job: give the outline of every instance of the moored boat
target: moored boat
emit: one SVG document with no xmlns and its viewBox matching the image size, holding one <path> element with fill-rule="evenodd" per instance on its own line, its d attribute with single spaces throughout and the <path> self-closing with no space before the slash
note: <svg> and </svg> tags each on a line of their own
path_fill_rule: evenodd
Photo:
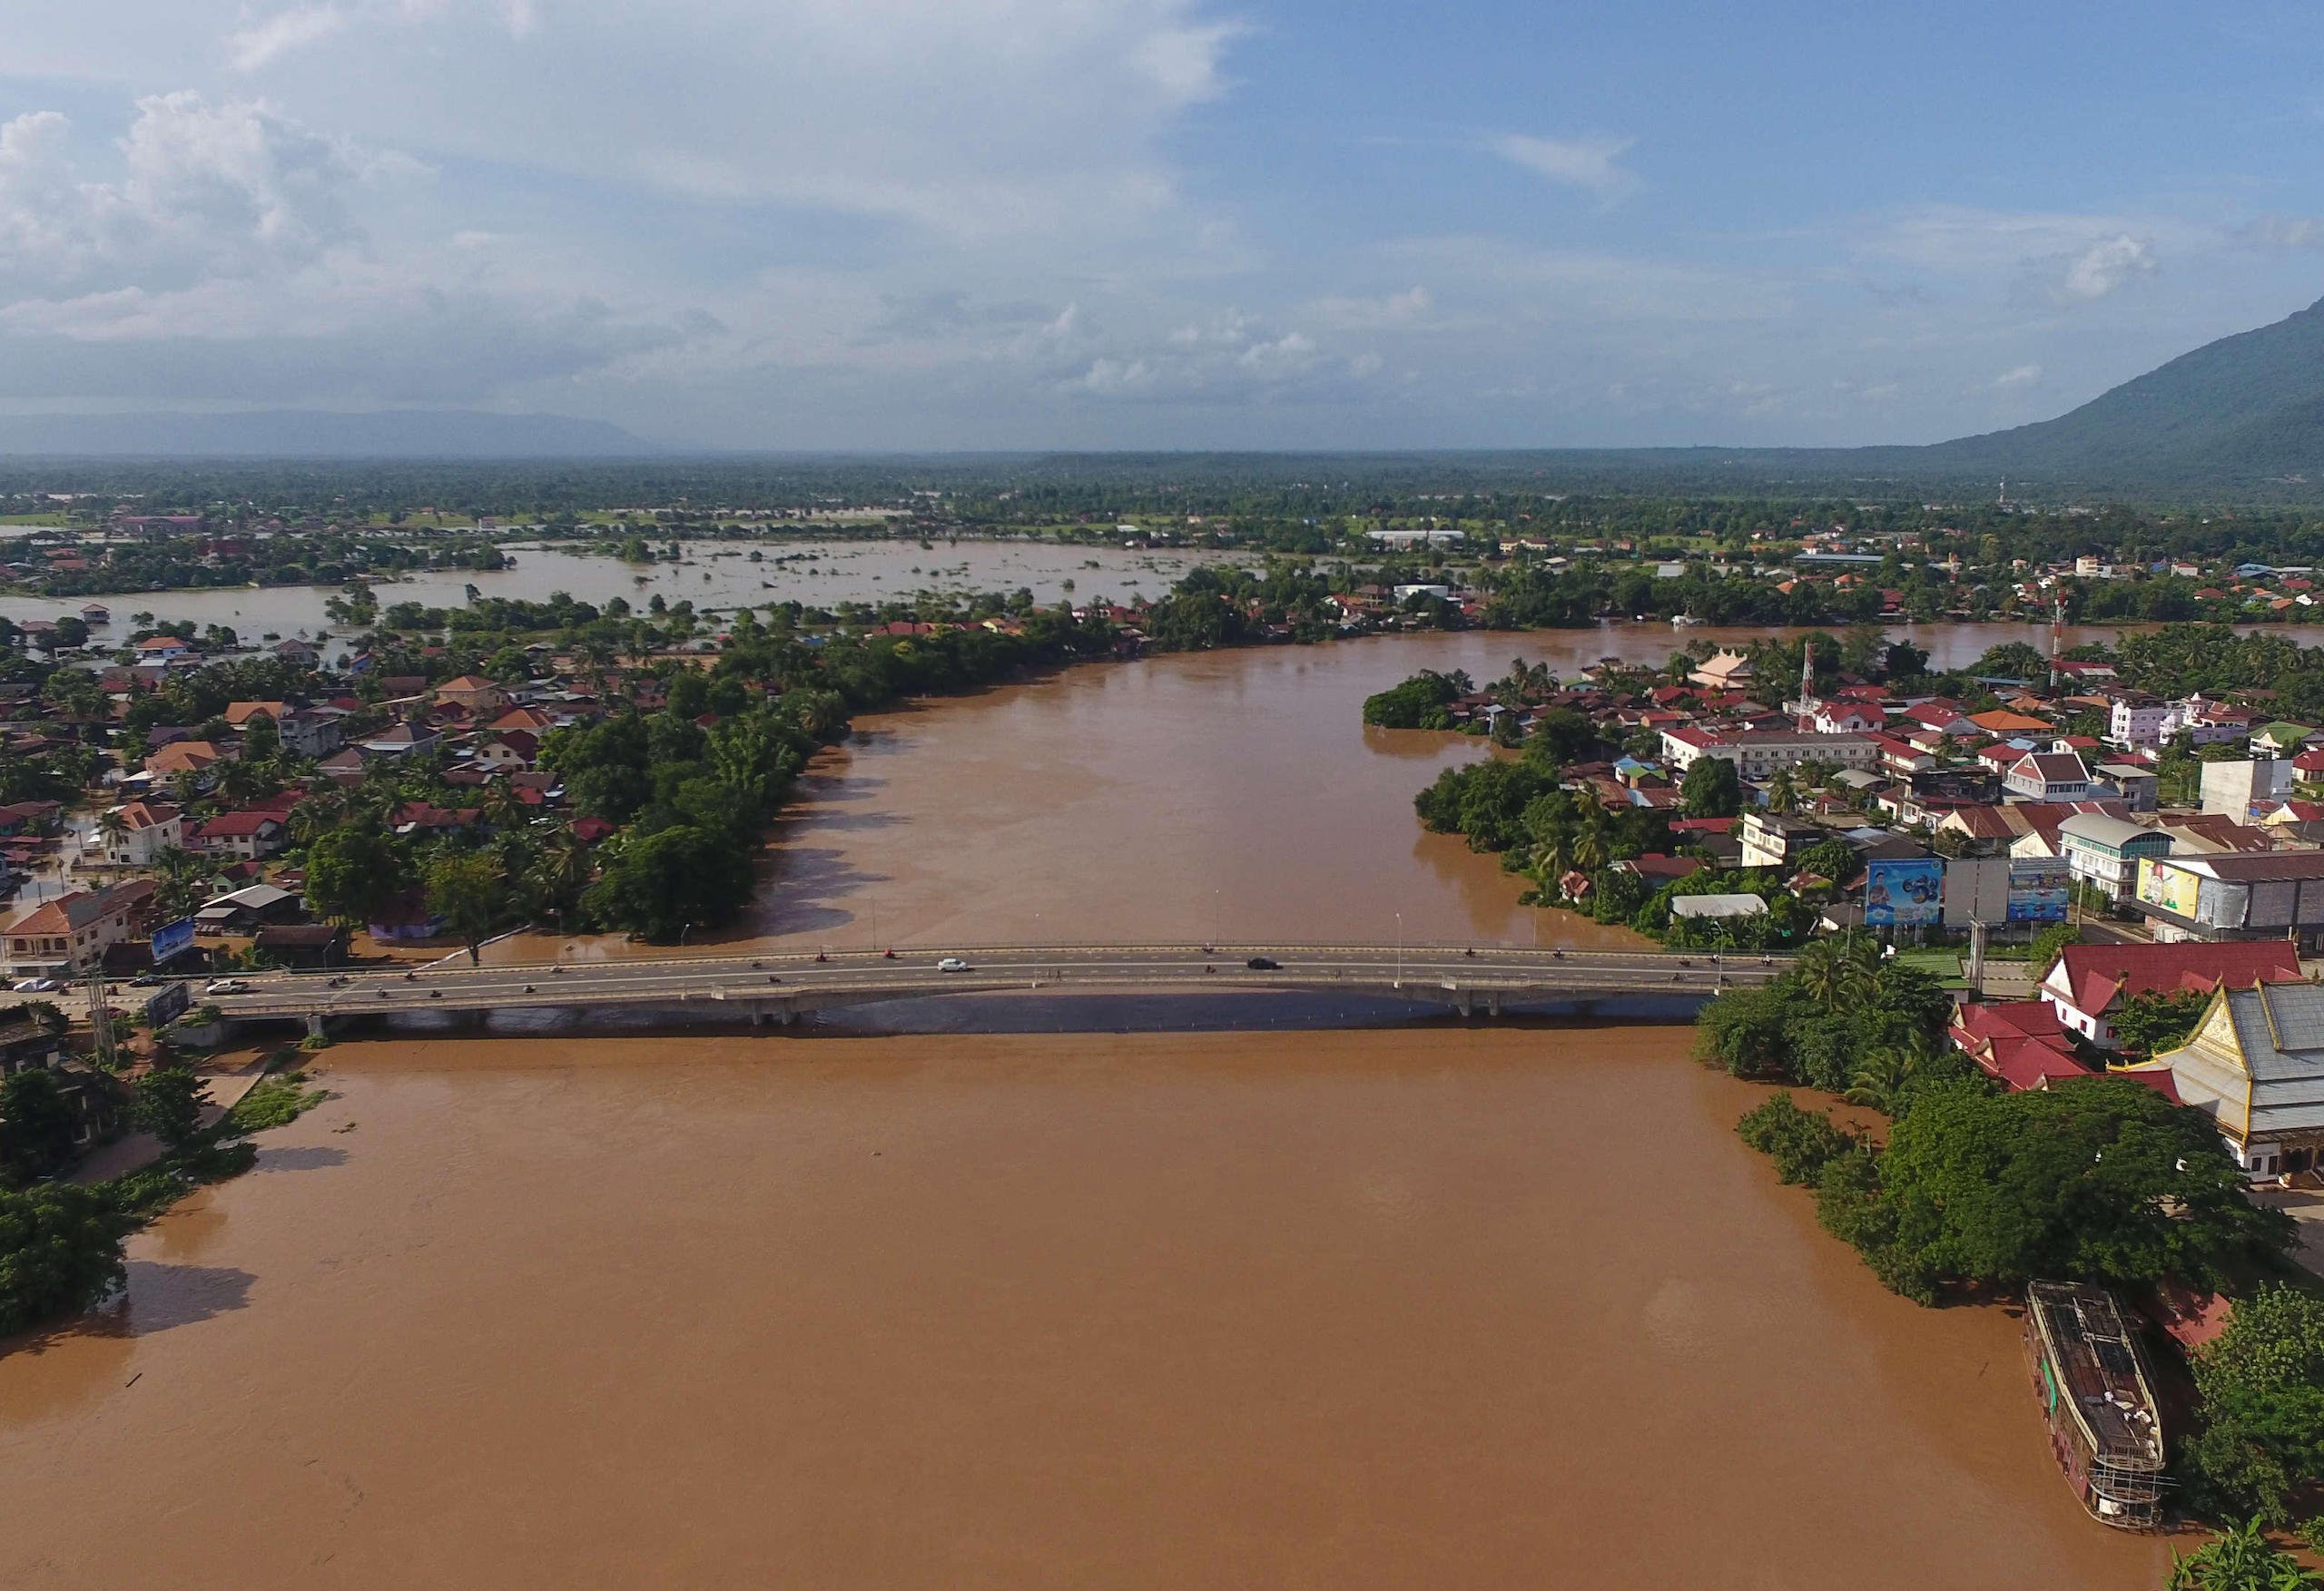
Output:
<svg viewBox="0 0 2324 1591">
<path fill-rule="evenodd" d="M 2076 1283 L 2034 1281 L 2027 1288 L 2025 1337 L 2055 1456 L 2078 1497 L 2093 1517 L 2119 1528 L 2151 1531 L 2161 1526 L 2165 1449 L 2161 1420 L 2140 1354 L 2120 1303 L 2104 1289 Z"/>
</svg>

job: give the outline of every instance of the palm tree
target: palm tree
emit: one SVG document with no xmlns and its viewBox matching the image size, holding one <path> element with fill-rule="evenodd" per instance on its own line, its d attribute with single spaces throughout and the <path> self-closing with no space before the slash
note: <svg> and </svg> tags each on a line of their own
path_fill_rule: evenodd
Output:
<svg viewBox="0 0 2324 1591">
<path fill-rule="evenodd" d="M 1848 1103 L 1869 1106 L 1893 1118 L 1900 1113 L 1911 1083 L 1940 1065 L 1949 1046 L 1927 1033 L 1916 1032 L 1907 1037 L 1877 1047 L 1861 1058 L 1845 1096 Z"/>
<path fill-rule="evenodd" d="M 156 895 L 157 904 L 163 917 L 172 919 L 188 915 L 198 907 L 204 897 L 204 889 L 212 871 L 209 860 L 175 845 L 164 848 L 155 858 L 155 869 L 160 876 Z"/>
<path fill-rule="evenodd" d="M 308 791 L 289 814 L 289 827 L 293 840 L 300 844 L 307 844 L 339 825 L 350 812 L 352 804 L 347 791 L 335 783 L 320 783 Z"/>
<path fill-rule="evenodd" d="M 1827 1010 L 1837 1010 L 1869 995 L 1874 976 L 1867 958 L 1844 940 L 1828 938 L 1813 943 L 1796 958 L 1795 969 L 1804 993 Z"/>
<path fill-rule="evenodd" d="M 1533 857 L 1535 873 L 1542 887 L 1551 891 L 1557 890 L 1559 882 L 1574 866 L 1573 831 L 1562 825 L 1551 830 L 1536 846 Z"/>
<path fill-rule="evenodd" d="M 103 840 L 109 860 L 119 851 L 131 831 L 130 823 L 119 807 L 107 810 L 97 819 L 94 825 L 95 832 Z"/>
<path fill-rule="evenodd" d="M 1781 815 L 1792 813 L 1797 808 L 1797 793 L 1790 771 L 1787 767 L 1777 770 L 1768 786 L 1767 806 L 1771 813 Z"/>
<path fill-rule="evenodd" d="M 526 875 L 526 885 L 544 906 L 556 913 L 561 934 L 566 929 L 569 914 L 592 879 L 595 861 L 591 848 L 578 838 L 569 824 L 564 824 L 544 843 Z"/>
<path fill-rule="evenodd" d="M 521 830 L 530 823 L 531 812 L 519 797 L 511 779 L 504 774 L 490 781 L 487 785 L 482 804 L 485 817 L 493 827 L 503 831 Z"/>
<path fill-rule="evenodd" d="M 1593 807 L 1585 817 L 1572 841 L 1572 860 L 1575 867 L 1585 872 L 1594 873 L 1606 863 L 1610 856 L 1611 839 L 1603 809 Z"/>
</svg>

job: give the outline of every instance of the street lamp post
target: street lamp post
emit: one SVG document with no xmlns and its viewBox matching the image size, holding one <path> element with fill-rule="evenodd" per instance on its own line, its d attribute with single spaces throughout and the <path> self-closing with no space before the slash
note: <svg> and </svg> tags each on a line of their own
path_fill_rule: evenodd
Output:
<svg viewBox="0 0 2324 1591">
<path fill-rule="evenodd" d="M 1400 989 L 1403 979 L 1404 936 L 1403 927 L 1401 912 L 1396 912 L 1395 917 L 1398 936 L 1396 985 Z"/>
</svg>

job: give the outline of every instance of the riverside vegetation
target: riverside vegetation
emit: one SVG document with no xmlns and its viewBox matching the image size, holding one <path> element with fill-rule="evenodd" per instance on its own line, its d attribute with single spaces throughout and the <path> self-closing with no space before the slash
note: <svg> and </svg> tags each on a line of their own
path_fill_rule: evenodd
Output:
<svg viewBox="0 0 2324 1591">
<path fill-rule="evenodd" d="M 53 1093 L 54 1082 L 36 1068 L 11 1075 L 5 1101 L 10 1153 L 0 1164 L 0 1339 L 91 1309 L 119 1290 L 126 1275 L 122 1245 L 127 1235 L 195 1186 L 238 1174 L 256 1162 L 247 1134 L 290 1121 L 324 1097 L 295 1072 L 269 1077 L 216 1123 L 206 1126 L 207 1085 L 182 1065 L 168 1065 L 149 1072 L 134 1084 L 132 1119 L 157 1138 L 163 1152 L 155 1163 L 112 1180 L 86 1186 L 47 1180 L 70 1153 L 69 1133 L 62 1149 L 36 1161 L 25 1154 L 25 1125 L 48 1119 L 34 1102 L 43 1084 Z"/>
<path fill-rule="evenodd" d="M 1777 1091 L 1738 1124 L 1743 1141 L 1768 1155 L 1781 1181 L 1813 1190 L 1820 1225 L 1856 1249 L 1889 1288 L 1923 1304 L 1992 1298 L 2038 1275 L 2137 1291 L 2173 1280 L 2236 1296 L 2227 1332 L 2191 1356 L 2201 1417 L 2172 1455 L 2187 1508 L 2201 1515 L 2280 1527 L 2301 1525 L 2324 1481 L 2324 1301 L 2287 1263 L 2295 1231 L 2282 1212 L 2255 1204 L 2210 1118 L 2129 1077 L 2099 1077 L 2051 1090 L 2001 1093 L 1942 1036 L 1947 1000 L 1926 976 L 1881 959 L 1872 944 L 1820 939 L 1768 985 L 1724 992 L 1698 1018 L 1697 1055 L 1736 1076 L 1836 1094 L 1887 1119 L 1880 1133 L 1854 1133 Z"/>
</svg>

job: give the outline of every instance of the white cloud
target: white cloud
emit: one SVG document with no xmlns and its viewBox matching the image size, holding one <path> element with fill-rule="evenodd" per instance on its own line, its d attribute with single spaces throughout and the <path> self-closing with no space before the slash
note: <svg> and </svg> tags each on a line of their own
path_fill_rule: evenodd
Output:
<svg viewBox="0 0 2324 1591">
<path fill-rule="evenodd" d="M 250 101 L 212 104 L 197 93 L 182 92 L 139 100 L 136 119 L 118 146 L 122 175 L 114 182 L 85 182 L 72 151 L 71 124 L 56 112 L 32 113 L 0 127 L 0 288 L 43 289 L 177 282 L 213 275 L 247 275 L 295 267 L 361 237 L 345 204 L 345 191 L 361 179 L 361 170 L 344 148 Z"/>
<path fill-rule="evenodd" d="M 773 202 L 905 221 L 961 241 L 1066 233 L 1127 238 L 1182 220 L 1176 181 L 1154 142 L 1190 108 L 1227 93 L 1223 64 L 1242 26 L 1198 0 L 671 0 L 648 6 L 623 0 L 279 0 L 234 24 L 216 46 L 276 103 L 357 134 L 451 157 L 525 166 L 588 181 L 625 182 L 714 202 Z"/>
<path fill-rule="evenodd" d="M 2043 367 L 2038 364 L 2029 363 L 2012 368 L 1994 378 L 1992 384 L 1997 389 L 2007 389 L 2033 385 L 2040 381 L 2043 375 Z"/>
<path fill-rule="evenodd" d="M 1363 331 L 1413 329 L 1429 324 L 1434 309 L 1434 300 L 1426 287 L 1417 285 L 1404 291 L 1376 297 L 1326 297 L 1315 300 L 1308 308 L 1308 314 L 1324 327 L 1336 330 Z"/>
<path fill-rule="evenodd" d="M 2086 300 L 2103 297 L 2132 280 L 2152 275 L 2159 267 L 2149 243 L 2124 233 L 2101 240 L 2070 259 L 2058 289 L 2068 300 Z"/>
<path fill-rule="evenodd" d="M 237 70 L 252 73 L 312 44 L 316 44 L 346 28 L 352 19 L 348 12 L 333 5 L 306 5 L 278 12 L 231 34 L 225 43 L 229 59 Z"/>
<path fill-rule="evenodd" d="M 2258 248 L 2281 250 L 2308 250 L 2324 246 L 2324 222 L 2313 217 L 2270 215 L 2259 218 L 2240 229 L 2237 234 L 2239 241 Z"/>
<path fill-rule="evenodd" d="M 1635 186 L 1636 178 L 1618 162 L 1634 144 L 1634 139 L 1591 135 L 1565 141 L 1509 133 L 1490 139 L 1485 146 L 1491 152 L 1550 181 L 1611 196 Z"/>
</svg>

